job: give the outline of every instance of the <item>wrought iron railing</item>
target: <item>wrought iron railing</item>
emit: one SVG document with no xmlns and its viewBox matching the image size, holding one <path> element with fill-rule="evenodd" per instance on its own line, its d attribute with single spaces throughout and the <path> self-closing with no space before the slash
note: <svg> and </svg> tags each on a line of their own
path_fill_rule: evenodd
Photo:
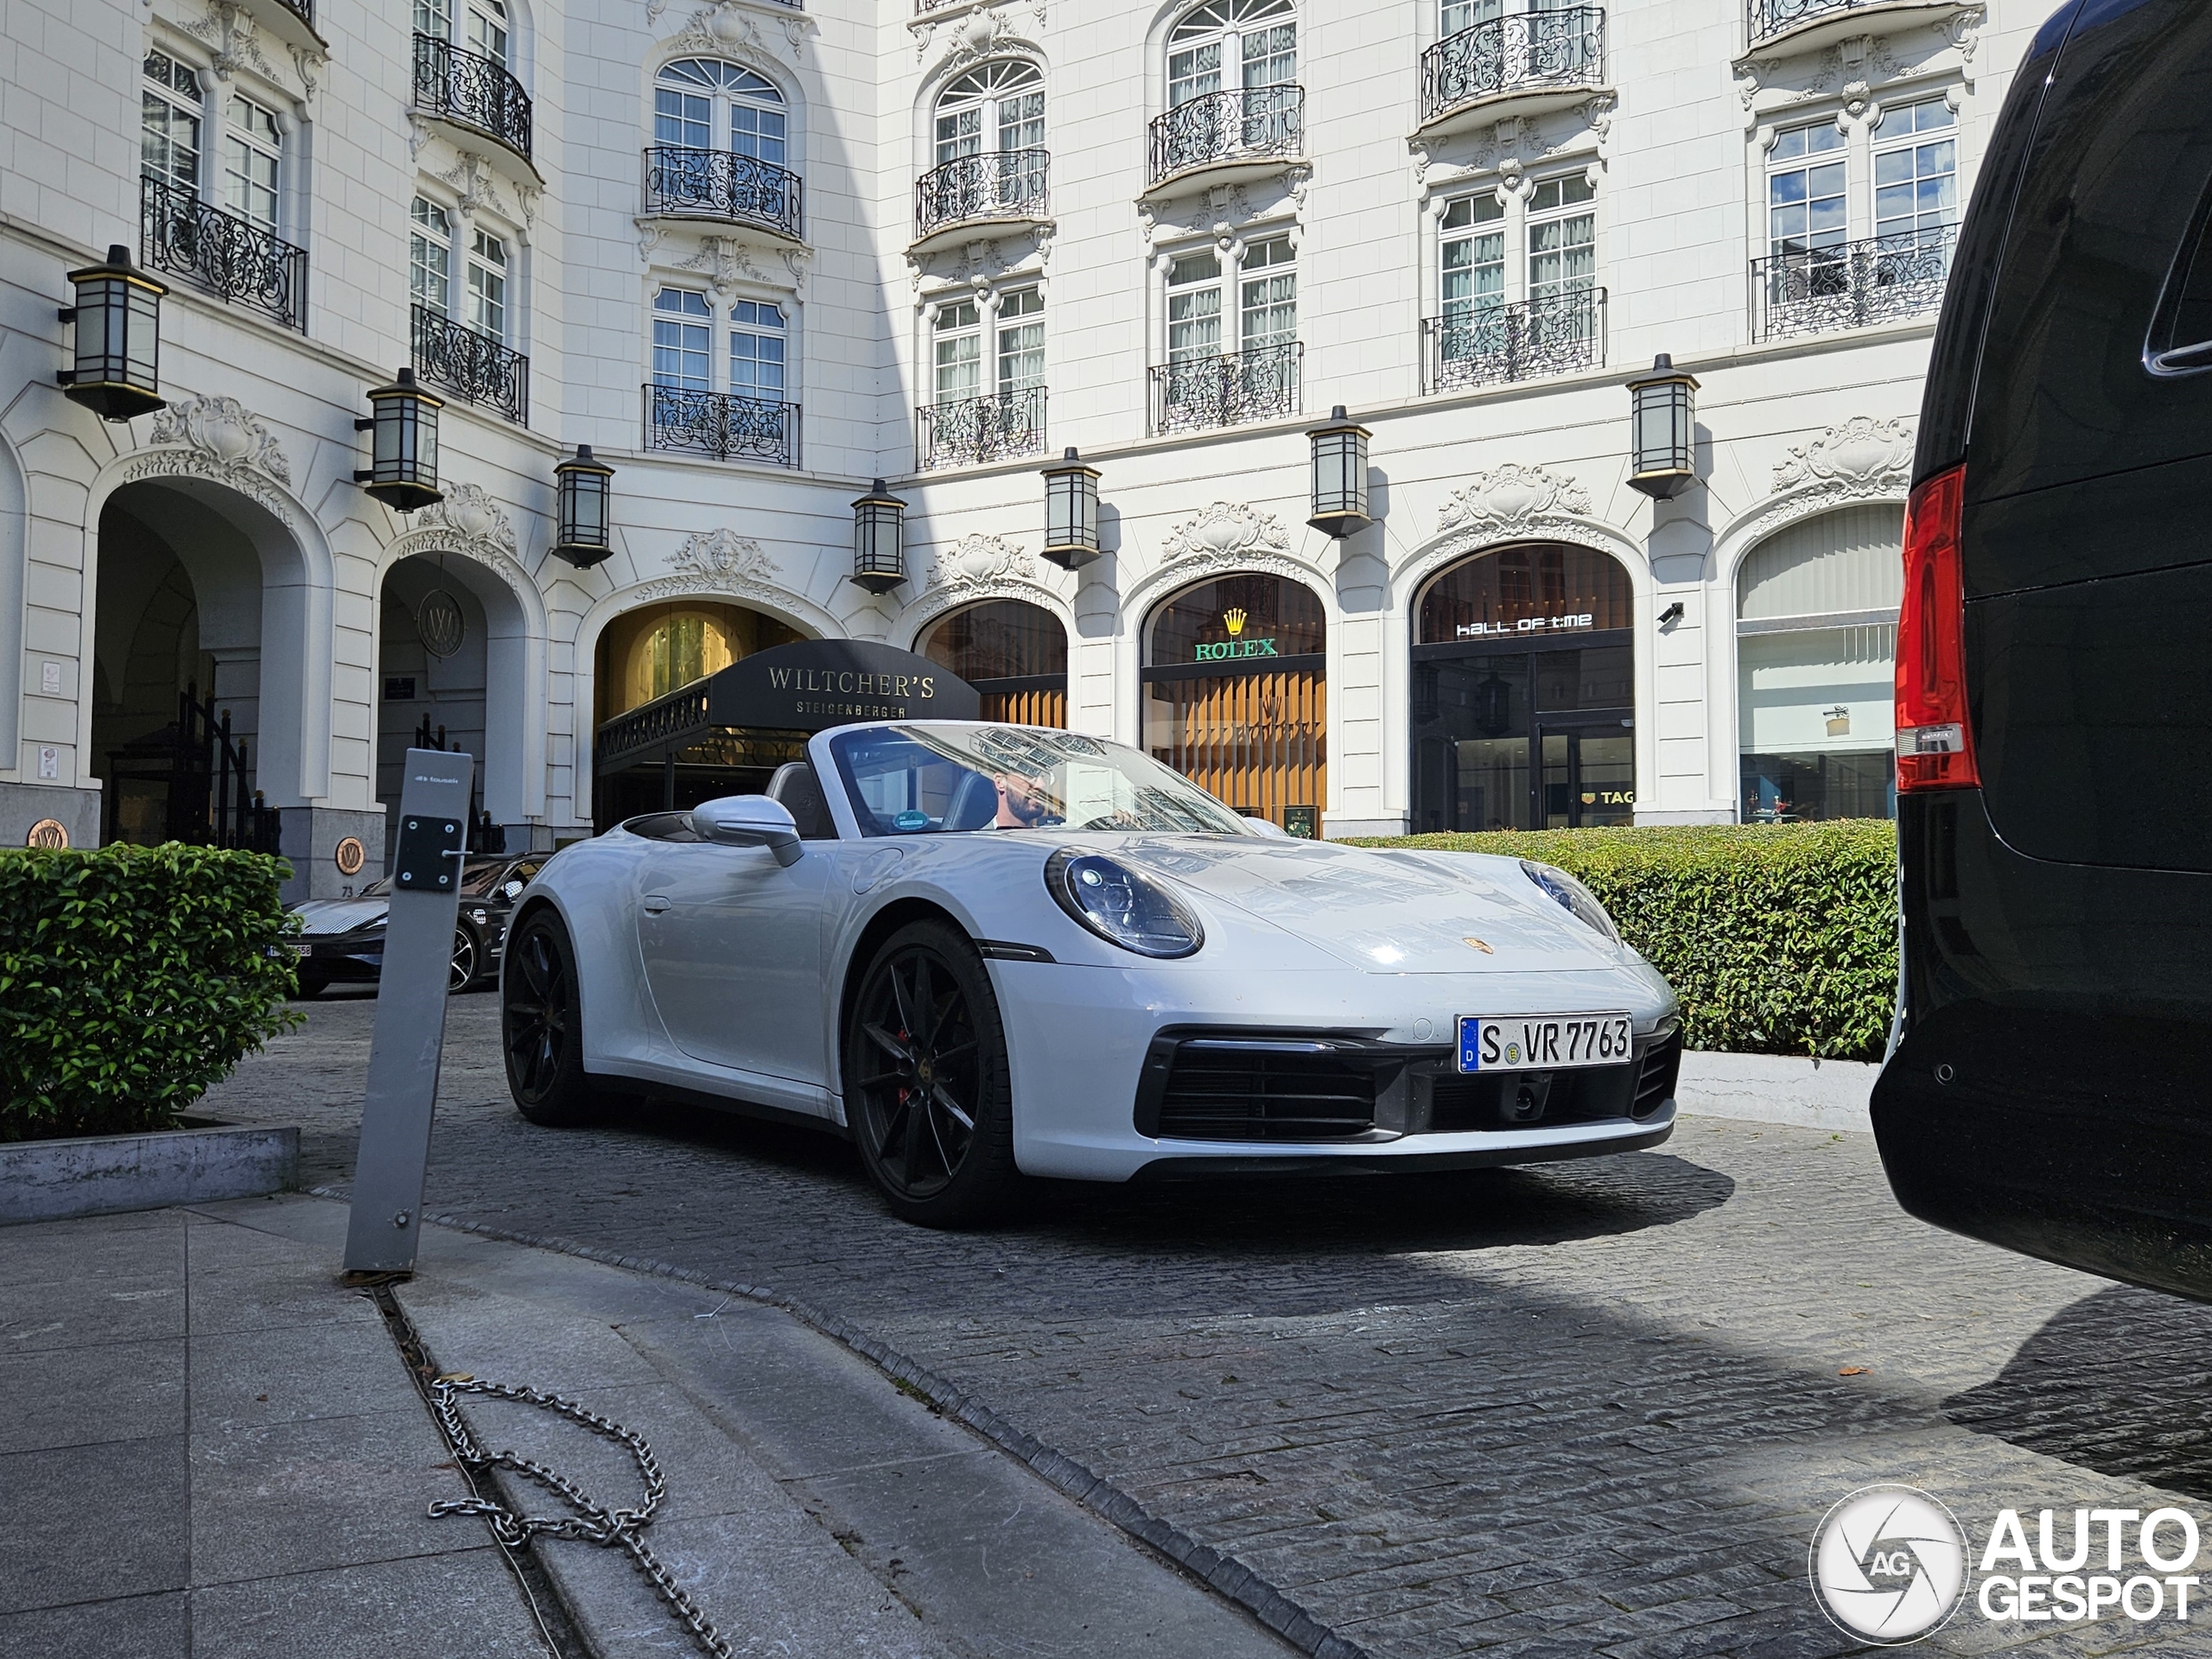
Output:
<svg viewBox="0 0 2212 1659">
<path fill-rule="evenodd" d="M 925 173 L 917 181 L 915 220 L 916 236 L 924 236 L 946 226 L 970 220 L 1014 218 L 1042 219 L 1048 211 L 1050 155 L 1046 149 L 1033 149 L 983 152 L 945 162 Z"/>
<path fill-rule="evenodd" d="M 529 357 L 509 349 L 499 340 L 438 314 L 418 303 L 412 308 L 412 362 L 418 378 L 469 401 L 494 410 L 518 423 L 527 424 Z"/>
<path fill-rule="evenodd" d="M 505 144 L 527 159 L 532 151 L 532 104 L 519 82 L 499 61 L 455 46 L 452 42 L 417 32 L 414 36 L 414 97 L 416 106 L 481 131 Z"/>
<path fill-rule="evenodd" d="M 284 325 L 305 331 L 307 259 L 306 252 L 239 216 L 203 203 L 194 194 L 151 175 L 142 177 L 141 263 L 148 268 L 181 276 L 219 296 L 262 312 Z"/>
<path fill-rule="evenodd" d="M 1148 181 L 1153 183 L 1192 168 L 1214 162 L 1300 155 L 1302 149 L 1304 92 L 1300 86 L 1281 85 L 1235 89 L 1201 95 L 1173 108 L 1150 123 Z"/>
<path fill-rule="evenodd" d="M 655 146 L 645 149 L 645 205 L 646 213 L 709 217 L 750 226 L 801 240 L 802 184 L 798 175 L 785 168 L 734 152 L 670 146 Z"/>
<path fill-rule="evenodd" d="M 603 723 L 594 734 L 594 771 L 604 773 L 631 757 L 708 734 L 710 695 L 707 683 L 702 679 Z"/>
<path fill-rule="evenodd" d="M 975 464 L 1042 453 L 1046 446 L 1046 389 L 1041 386 L 925 406 L 918 410 L 919 466 L 924 468 Z"/>
<path fill-rule="evenodd" d="M 314 0 L 278 0 L 279 3 L 293 13 L 312 28 L 315 22 Z"/>
<path fill-rule="evenodd" d="M 916 8 L 918 12 L 926 13 L 948 8 L 957 4 L 963 3 L 963 0 L 916 0 Z"/>
<path fill-rule="evenodd" d="M 280 852 L 281 816 L 255 787 L 246 741 L 232 734 L 230 711 L 218 712 L 213 695 L 203 703 L 194 683 L 180 692 L 176 722 L 110 753 L 109 759 L 106 840 L 121 838 L 121 798 L 135 784 L 160 790 L 159 835 L 165 841 L 272 854 Z M 136 826 L 140 834 L 155 829 L 150 820 Z"/>
<path fill-rule="evenodd" d="M 1604 74 L 1604 10 L 1594 6 L 1514 14 L 1477 23 L 1441 40 L 1421 54 L 1421 116 L 1425 122 L 1462 105 L 1502 93 L 1601 84 Z"/>
<path fill-rule="evenodd" d="M 1887 0 L 1747 0 L 1748 41 L 1752 47 L 1804 23 L 1887 3 Z"/>
<path fill-rule="evenodd" d="M 1604 364 L 1605 289 L 1593 288 L 1517 303 L 1467 307 L 1422 322 L 1427 391 L 1451 391 L 1560 374 Z"/>
<path fill-rule="evenodd" d="M 1152 429 L 1156 434 L 1214 429 L 1297 413 L 1300 408 L 1302 343 L 1294 341 L 1245 349 L 1239 353 L 1191 358 L 1150 368 Z"/>
<path fill-rule="evenodd" d="M 1916 315 L 1936 308 L 1942 300 L 1956 236 L 1955 226 L 1936 230 L 1913 231 L 1826 247 L 1789 251 L 1751 262 L 1753 340 L 1766 340 L 1856 327 Z"/>
<path fill-rule="evenodd" d="M 721 460 L 741 459 L 792 467 L 800 464 L 801 406 L 783 401 L 649 384 L 644 387 L 645 448 L 701 454 Z"/>
</svg>

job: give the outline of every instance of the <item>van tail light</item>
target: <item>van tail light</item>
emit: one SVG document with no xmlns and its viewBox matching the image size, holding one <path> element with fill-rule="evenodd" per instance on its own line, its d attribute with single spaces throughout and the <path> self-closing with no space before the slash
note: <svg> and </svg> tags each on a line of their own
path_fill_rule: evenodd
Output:
<svg viewBox="0 0 2212 1659">
<path fill-rule="evenodd" d="M 1968 715 L 1964 661 L 1964 606 L 1961 551 L 1964 465 L 1930 476 L 1910 493 L 1904 534 L 1904 592 L 1897 641 L 1895 689 L 1897 785 L 1900 791 L 1980 786 Z"/>
</svg>

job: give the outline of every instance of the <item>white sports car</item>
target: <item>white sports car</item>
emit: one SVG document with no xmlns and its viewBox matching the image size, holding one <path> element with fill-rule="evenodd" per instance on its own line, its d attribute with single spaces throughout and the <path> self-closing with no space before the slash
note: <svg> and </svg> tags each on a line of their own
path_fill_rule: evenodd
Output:
<svg viewBox="0 0 2212 1659">
<path fill-rule="evenodd" d="M 846 1132 L 896 1213 L 925 1224 L 961 1225 L 995 1208 L 1020 1174 L 1113 1181 L 1213 1173 L 1453 1168 L 1552 1160 L 1655 1146 L 1672 1132 L 1679 1053 L 1675 997 L 1661 975 L 1621 940 L 1598 901 L 1565 872 L 1509 857 L 1363 849 L 1296 839 L 1238 814 L 1137 750 L 1055 728 L 929 721 L 848 726 L 823 732 L 760 794 L 643 817 L 558 854 L 530 887 L 514 922 L 503 974 L 503 1041 L 513 1098 L 534 1122 L 585 1122 L 623 1094 L 697 1098 Z"/>
</svg>

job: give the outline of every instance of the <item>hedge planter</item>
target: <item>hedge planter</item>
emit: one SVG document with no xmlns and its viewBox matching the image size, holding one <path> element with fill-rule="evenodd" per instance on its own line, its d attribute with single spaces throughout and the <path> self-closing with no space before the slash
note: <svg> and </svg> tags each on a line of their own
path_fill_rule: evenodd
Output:
<svg viewBox="0 0 2212 1659">
<path fill-rule="evenodd" d="M 299 1130 L 296 1128 L 245 1128 L 206 1123 L 165 1131 L 0 1143 L 0 1224 L 43 1221 L 263 1195 L 292 1186 L 296 1178 Z"/>
</svg>

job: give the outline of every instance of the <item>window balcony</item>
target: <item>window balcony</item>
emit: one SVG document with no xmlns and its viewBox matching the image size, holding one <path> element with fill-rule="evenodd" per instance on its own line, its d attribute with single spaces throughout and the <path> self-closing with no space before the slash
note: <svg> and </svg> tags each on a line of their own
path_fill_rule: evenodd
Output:
<svg viewBox="0 0 2212 1659">
<path fill-rule="evenodd" d="M 740 460 L 790 467 L 800 465 L 801 406 L 779 400 L 649 384 L 644 387 L 645 448 L 702 454 L 721 461 Z"/>
<path fill-rule="evenodd" d="M 797 244 L 802 243 L 802 180 L 789 168 L 733 152 L 658 145 L 645 149 L 645 212 L 647 216 L 710 220 L 750 227 Z"/>
<path fill-rule="evenodd" d="M 1191 358 L 1150 369 L 1152 431 L 1156 435 L 1217 429 L 1298 414 L 1301 406 L 1302 342 L 1292 341 L 1249 348 L 1239 353 Z"/>
<path fill-rule="evenodd" d="M 1046 447 L 1046 389 L 1041 386 L 930 405 L 918 410 L 918 461 L 922 469 L 981 464 L 1044 453 Z"/>
<path fill-rule="evenodd" d="M 529 357 L 507 348 L 501 341 L 418 304 L 412 307 L 412 362 L 418 379 L 497 412 L 520 424 L 527 424 Z"/>
<path fill-rule="evenodd" d="M 1303 88 L 1298 86 L 1282 85 L 1236 89 L 1200 95 L 1154 118 L 1149 124 L 1148 188 L 1155 191 L 1170 183 L 1212 183 L 1235 177 L 1279 170 L 1283 162 L 1303 155 Z"/>
<path fill-rule="evenodd" d="M 1898 321 L 1934 311 L 1942 301 L 1956 237 L 1955 226 L 1938 230 L 1914 231 L 1810 250 L 1794 250 L 1751 262 L 1752 340 L 1767 341 Z"/>
<path fill-rule="evenodd" d="M 1048 223 L 1050 153 L 1041 148 L 982 152 L 947 162 L 922 175 L 916 184 L 914 252 L 925 251 L 978 227 Z"/>
<path fill-rule="evenodd" d="M 518 80 L 495 60 L 418 32 L 414 36 L 414 100 L 416 109 L 477 135 L 491 138 L 527 163 L 532 153 L 532 104 Z"/>
<path fill-rule="evenodd" d="M 1792 52 L 1820 49 L 1851 36 L 1887 33 L 1943 22 L 1968 9 L 1971 0 L 1747 0 L 1747 44 L 1752 51 L 1786 44 Z"/>
<path fill-rule="evenodd" d="M 1605 10 L 1588 6 L 1507 15 L 1475 24 L 1437 42 L 1421 55 L 1421 132 L 1434 137 L 1491 123 L 1505 117 L 1530 117 L 1573 105 L 1605 86 Z"/>
<path fill-rule="evenodd" d="M 1605 289 L 1594 288 L 1517 303 L 1470 307 L 1422 321 L 1427 391 L 1433 392 L 1459 391 L 1563 374 L 1604 365 Z"/>
<path fill-rule="evenodd" d="M 164 180 L 149 175 L 142 179 L 141 264 L 149 270 L 177 275 L 219 297 L 260 312 L 288 327 L 305 331 L 307 259 L 305 251 L 238 216 L 214 207 Z"/>
<path fill-rule="evenodd" d="M 285 48 L 296 48 L 316 59 L 327 60 L 328 44 L 316 30 L 315 0 L 238 0 L 238 10 Z"/>
</svg>

